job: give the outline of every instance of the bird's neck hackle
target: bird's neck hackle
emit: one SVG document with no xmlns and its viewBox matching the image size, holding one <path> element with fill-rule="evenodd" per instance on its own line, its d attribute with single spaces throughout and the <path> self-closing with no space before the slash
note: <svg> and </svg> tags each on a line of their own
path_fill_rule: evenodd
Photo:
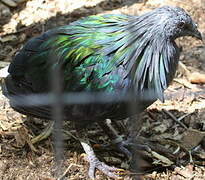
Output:
<svg viewBox="0 0 205 180">
<path fill-rule="evenodd" d="M 163 31 L 163 26 L 158 24 L 163 22 L 156 23 L 155 14 L 151 14 L 147 13 L 147 14 L 138 17 L 134 17 L 125 25 L 125 29 L 128 33 L 126 43 L 129 44 L 127 48 L 134 48 L 134 49 L 127 61 L 123 61 L 129 73 L 132 78 L 133 85 L 138 94 L 143 92 L 146 93 L 142 96 L 146 95 L 147 90 L 151 91 L 152 95 L 163 101 L 164 101 L 163 93 L 173 79 L 177 67 L 179 56 L 178 48 L 173 40 L 167 37 Z M 166 21 L 166 17 L 163 17 L 163 20 Z"/>
</svg>

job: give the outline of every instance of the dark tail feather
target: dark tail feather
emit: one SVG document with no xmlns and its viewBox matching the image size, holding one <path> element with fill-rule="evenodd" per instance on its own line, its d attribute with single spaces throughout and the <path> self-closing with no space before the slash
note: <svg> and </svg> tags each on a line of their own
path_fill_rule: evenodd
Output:
<svg viewBox="0 0 205 180">
<path fill-rule="evenodd" d="M 30 84 L 25 81 L 20 80 L 22 81 L 15 80 L 9 75 L 2 84 L 2 89 L 3 95 L 7 97 L 9 99 L 11 107 L 17 111 L 21 113 L 26 115 L 30 115 L 34 117 L 46 119 L 51 119 L 51 108 L 50 108 L 47 106 L 41 106 L 31 105 L 27 106 L 23 104 L 25 104 L 25 100 L 23 97 L 23 96 L 31 94 L 33 94 L 32 88 L 28 85 Z M 29 102 L 29 104 L 32 104 L 32 102 Z M 22 95 L 22 98 L 18 98 L 21 97 Z"/>
</svg>

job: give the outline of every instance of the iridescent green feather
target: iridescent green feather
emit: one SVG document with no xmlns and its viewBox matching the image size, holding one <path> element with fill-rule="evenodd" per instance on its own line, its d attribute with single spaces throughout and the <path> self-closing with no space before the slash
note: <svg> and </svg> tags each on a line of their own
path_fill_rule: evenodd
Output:
<svg viewBox="0 0 205 180">
<path fill-rule="evenodd" d="M 146 31 L 142 31 L 140 27 L 145 26 L 149 25 L 145 22 L 135 28 L 137 20 L 132 22 L 134 16 L 116 15 L 97 15 L 95 16 L 90 16 L 74 22 L 67 26 L 63 26 L 51 31 L 48 38 L 45 41 L 39 48 L 39 54 L 35 55 L 31 60 L 34 64 L 38 64 L 42 71 L 48 71 L 50 65 L 55 68 L 59 64 L 62 68 L 64 74 L 65 90 L 70 91 L 112 91 L 121 77 L 112 72 L 117 72 L 118 67 L 121 65 L 125 68 L 131 79 L 135 85 L 136 90 L 142 91 L 147 88 L 154 89 L 156 92 L 158 97 L 160 98 L 163 89 L 167 88 L 167 82 L 165 76 L 167 72 L 167 62 L 163 62 L 163 58 L 160 54 L 161 49 L 153 50 L 153 46 L 149 32 L 146 36 Z M 49 56 L 56 57 L 54 61 L 49 65 Z M 35 76 L 41 76 L 33 70 L 32 70 L 31 74 L 35 74 Z M 155 53 L 152 53 L 156 51 L 160 55 L 159 56 Z M 43 66 L 39 65 L 45 62 Z M 160 77 L 158 72 L 161 72 Z M 166 60 L 169 57 L 165 57 Z"/>
<path fill-rule="evenodd" d="M 56 57 L 60 57 L 61 58 L 56 58 L 56 62 L 53 64 L 61 64 L 63 67 L 64 77 L 67 90 L 95 90 L 97 91 L 102 89 L 110 91 L 112 89 L 112 85 L 118 81 L 118 77 L 111 76 L 107 78 L 106 74 L 114 70 L 118 65 L 122 63 L 123 58 L 121 58 L 124 54 L 127 55 L 126 49 L 124 49 L 117 51 L 118 48 L 124 44 L 125 38 L 125 33 L 122 26 L 128 20 L 128 16 L 120 15 L 99 15 L 95 16 L 91 16 L 72 23 L 70 25 L 61 27 L 53 31 L 53 32 L 57 31 L 38 48 L 41 49 L 40 54 L 38 54 L 32 58 L 32 62 L 38 63 L 42 61 L 48 60 L 49 53 L 54 53 Z M 48 65 L 40 68 L 48 69 L 49 62 L 45 64 Z M 108 49 L 111 45 L 110 53 L 108 54 L 106 49 Z M 46 51 L 41 51 L 46 48 Z M 113 42 L 115 45 L 113 48 Z M 105 81 L 102 81 L 104 77 Z M 76 82 L 73 84 L 74 80 Z"/>
</svg>

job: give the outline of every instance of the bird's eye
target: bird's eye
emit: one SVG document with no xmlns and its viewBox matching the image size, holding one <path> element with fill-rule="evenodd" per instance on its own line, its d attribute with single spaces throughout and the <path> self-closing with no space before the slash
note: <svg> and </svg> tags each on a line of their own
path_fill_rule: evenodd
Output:
<svg viewBox="0 0 205 180">
<path fill-rule="evenodd" d="M 185 22 L 181 22 L 176 26 L 179 28 L 184 28 L 185 24 Z"/>
</svg>

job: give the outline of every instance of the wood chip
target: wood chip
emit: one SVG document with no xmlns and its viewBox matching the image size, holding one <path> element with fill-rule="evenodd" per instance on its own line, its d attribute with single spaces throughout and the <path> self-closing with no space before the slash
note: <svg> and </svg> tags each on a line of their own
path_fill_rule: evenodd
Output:
<svg viewBox="0 0 205 180">
<path fill-rule="evenodd" d="M 189 76 L 189 81 L 194 84 L 204 84 L 205 82 L 205 74 L 197 73 L 199 72 L 193 72 L 195 73 L 191 73 Z"/>
</svg>

